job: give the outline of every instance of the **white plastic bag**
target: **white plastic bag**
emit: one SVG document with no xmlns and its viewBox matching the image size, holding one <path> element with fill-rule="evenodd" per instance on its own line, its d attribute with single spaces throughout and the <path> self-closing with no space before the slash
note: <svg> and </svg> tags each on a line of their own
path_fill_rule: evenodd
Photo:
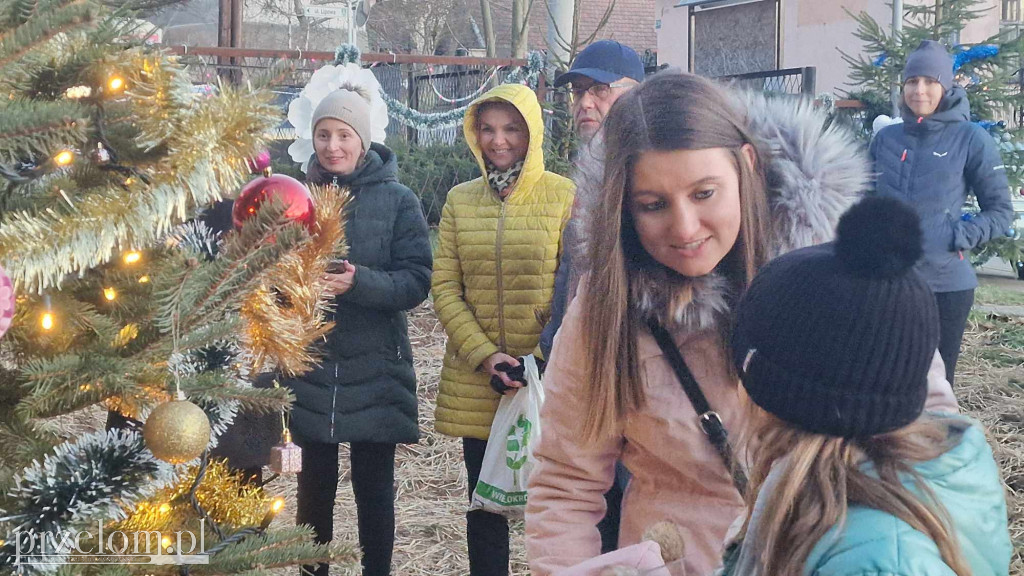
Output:
<svg viewBox="0 0 1024 576">
<path fill-rule="evenodd" d="M 470 510 L 480 509 L 512 518 L 522 518 L 525 512 L 527 495 L 526 488 L 529 475 L 534 465 L 533 450 L 540 438 L 541 431 L 539 413 L 544 400 L 544 393 L 535 358 L 531 355 L 524 358 L 524 364 L 527 386 L 518 390 L 514 395 L 505 395 L 501 399 L 492 424 L 480 475 L 471 500 Z"/>
</svg>

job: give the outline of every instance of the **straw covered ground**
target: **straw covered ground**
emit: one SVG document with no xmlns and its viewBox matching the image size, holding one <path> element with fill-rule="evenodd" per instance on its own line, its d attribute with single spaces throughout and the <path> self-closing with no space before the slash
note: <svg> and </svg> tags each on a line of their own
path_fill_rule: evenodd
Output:
<svg viewBox="0 0 1024 576">
<path fill-rule="evenodd" d="M 400 446 L 396 452 L 396 534 L 393 574 L 398 576 L 468 575 L 465 533 L 465 514 L 468 504 L 466 473 L 463 465 L 461 440 L 437 434 L 433 429 L 434 406 L 446 339 L 442 328 L 428 303 L 409 314 L 409 333 L 415 358 L 414 363 L 419 382 L 421 440 L 418 444 Z M 341 479 L 335 513 L 335 537 L 356 544 L 356 512 L 348 472 L 347 446 L 342 444 Z M 512 575 L 525 575 L 529 573 L 526 567 L 522 523 L 512 525 Z M 276 481 L 267 487 L 277 493 L 282 491 L 288 497 L 289 507 L 281 518 L 294 519 L 295 486 L 294 479 Z M 347 576 L 360 574 L 359 569 L 332 568 L 332 573 Z"/>
<path fill-rule="evenodd" d="M 1014 556 L 1010 571 L 1011 575 L 1024 575 L 1024 317 L 1009 317 L 972 313 L 957 370 L 955 393 L 963 411 L 979 420 L 986 426 L 989 440 L 1001 469 L 1007 492 L 1007 504 L 1010 520 L 1010 532 L 1014 547 Z"/>
<path fill-rule="evenodd" d="M 444 331 L 426 304 L 410 315 L 410 329 L 420 386 L 420 416 L 423 438 L 418 445 L 399 448 L 397 456 L 397 526 L 394 574 L 403 576 L 424 575 L 463 575 L 468 573 L 465 538 L 466 480 L 459 440 L 439 435 L 433 431 L 432 418 L 445 341 Z M 1015 555 L 1010 574 L 1024 576 L 1024 318 L 992 317 L 974 314 L 970 320 L 958 371 L 956 394 L 964 410 L 984 423 L 1004 475 Z M 355 543 L 355 510 L 350 485 L 344 477 L 337 504 L 335 535 Z M 512 528 L 512 575 L 529 574 L 525 564 L 522 524 Z M 294 495 L 294 486 L 289 482 L 286 493 Z M 346 460 L 342 458 L 342 473 L 347 470 Z M 341 570 L 341 574 L 359 574 Z M 1004 294 L 994 294 L 1001 301 Z"/>
<path fill-rule="evenodd" d="M 466 480 L 460 441 L 433 432 L 433 411 L 445 341 L 444 333 L 428 303 L 410 314 L 410 331 L 419 381 L 421 440 L 419 444 L 399 447 L 396 458 L 397 528 L 393 573 L 400 576 L 468 574 L 465 538 Z M 1024 318 L 987 315 L 976 312 L 971 317 L 958 370 L 956 394 L 964 410 L 987 425 L 989 437 L 1004 475 L 1015 555 L 1010 574 L 1024 575 Z M 341 479 L 335 513 L 335 537 L 356 544 L 356 513 L 348 475 L 347 447 L 342 446 Z M 268 484 L 267 490 L 288 498 L 288 507 L 274 522 L 284 525 L 294 520 L 295 486 L 294 477 L 285 477 Z M 521 522 L 512 525 L 512 575 L 527 575 Z M 94 410 L 63 418 L 68 430 L 82 431 L 102 425 L 101 412 Z M 358 575 L 356 567 L 333 567 L 332 574 Z M 280 571 L 290 575 L 294 570 Z"/>
</svg>

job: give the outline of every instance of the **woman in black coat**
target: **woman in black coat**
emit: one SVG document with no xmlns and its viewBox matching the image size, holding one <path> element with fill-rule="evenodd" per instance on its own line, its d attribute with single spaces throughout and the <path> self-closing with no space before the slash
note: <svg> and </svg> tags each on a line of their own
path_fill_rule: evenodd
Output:
<svg viewBox="0 0 1024 576">
<path fill-rule="evenodd" d="M 418 441 L 416 380 L 405 312 L 423 303 L 429 291 L 432 257 L 427 225 L 416 195 L 397 181 L 397 157 L 384 145 L 370 142 L 370 111 L 368 98 L 354 89 L 342 88 L 326 96 L 313 113 L 312 124 L 315 154 L 310 161 L 307 179 L 311 184 L 346 186 L 353 194 L 346 213 L 346 238 L 349 248 L 348 258 L 326 275 L 330 292 L 336 296 L 335 328 L 328 334 L 321 366 L 300 377 L 284 382 L 296 396 L 289 426 L 296 443 L 303 448 L 303 471 L 298 474 L 298 523 L 312 525 L 320 543 L 333 538 L 333 512 L 338 480 L 338 443 L 351 443 L 351 478 L 357 506 L 359 539 L 363 555 L 363 576 L 389 575 L 394 538 L 394 445 Z M 328 574 L 327 564 L 305 568 L 319 576 Z"/>
</svg>

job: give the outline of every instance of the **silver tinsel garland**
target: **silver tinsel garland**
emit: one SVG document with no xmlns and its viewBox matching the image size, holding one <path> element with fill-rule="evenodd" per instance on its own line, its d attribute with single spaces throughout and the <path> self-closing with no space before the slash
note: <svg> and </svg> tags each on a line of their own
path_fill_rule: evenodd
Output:
<svg viewBox="0 0 1024 576">
<path fill-rule="evenodd" d="M 381 95 L 388 108 L 389 115 L 402 125 L 421 130 L 431 130 L 455 127 L 461 124 L 469 105 L 442 112 L 424 113 L 413 109 L 393 98 L 381 88 Z M 544 58 L 542 52 L 534 51 L 527 55 L 527 66 L 515 69 L 507 76 L 503 83 L 508 84 L 526 84 L 532 88 L 536 88 L 539 75 L 544 69 Z M 361 53 L 356 46 L 349 44 L 341 44 L 336 51 L 335 65 L 344 65 L 349 63 L 360 64 Z"/>
<path fill-rule="evenodd" d="M 9 493 L 9 500 L 20 503 L 17 509 L 0 511 L 0 532 L 8 536 L 0 545 L 0 567 L 11 568 L 15 558 L 18 534 L 59 534 L 72 540 L 79 530 L 95 528 L 88 524 L 102 520 L 109 523 L 124 518 L 127 510 L 176 480 L 174 467 L 156 459 L 146 447 L 139 433 L 126 430 L 112 430 L 107 432 L 97 432 L 83 436 L 77 441 L 59 445 L 40 462 L 36 461 L 14 478 L 14 486 Z M 57 565 L 34 566 L 37 572 L 53 571 Z"/>
</svg>

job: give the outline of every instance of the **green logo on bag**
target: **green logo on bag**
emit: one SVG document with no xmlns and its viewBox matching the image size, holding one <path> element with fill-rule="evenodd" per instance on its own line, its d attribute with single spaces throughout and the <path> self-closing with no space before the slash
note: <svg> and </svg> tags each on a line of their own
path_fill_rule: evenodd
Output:
<svg viewBox="0 0 1024 576">
<path fill-rule="evenodd" d="M 520 481 L 520 471 L 527 461 L 528 455 L 527 449 L 529 444 L 532 427 L 531 422 L 527 419 L 525 415 L 520 415 L 515 424 L 511 426 L 507 435 L 506 444 L 506 466 L 513 471 L 514 485 L 519 487 Z"/>
</svg>

